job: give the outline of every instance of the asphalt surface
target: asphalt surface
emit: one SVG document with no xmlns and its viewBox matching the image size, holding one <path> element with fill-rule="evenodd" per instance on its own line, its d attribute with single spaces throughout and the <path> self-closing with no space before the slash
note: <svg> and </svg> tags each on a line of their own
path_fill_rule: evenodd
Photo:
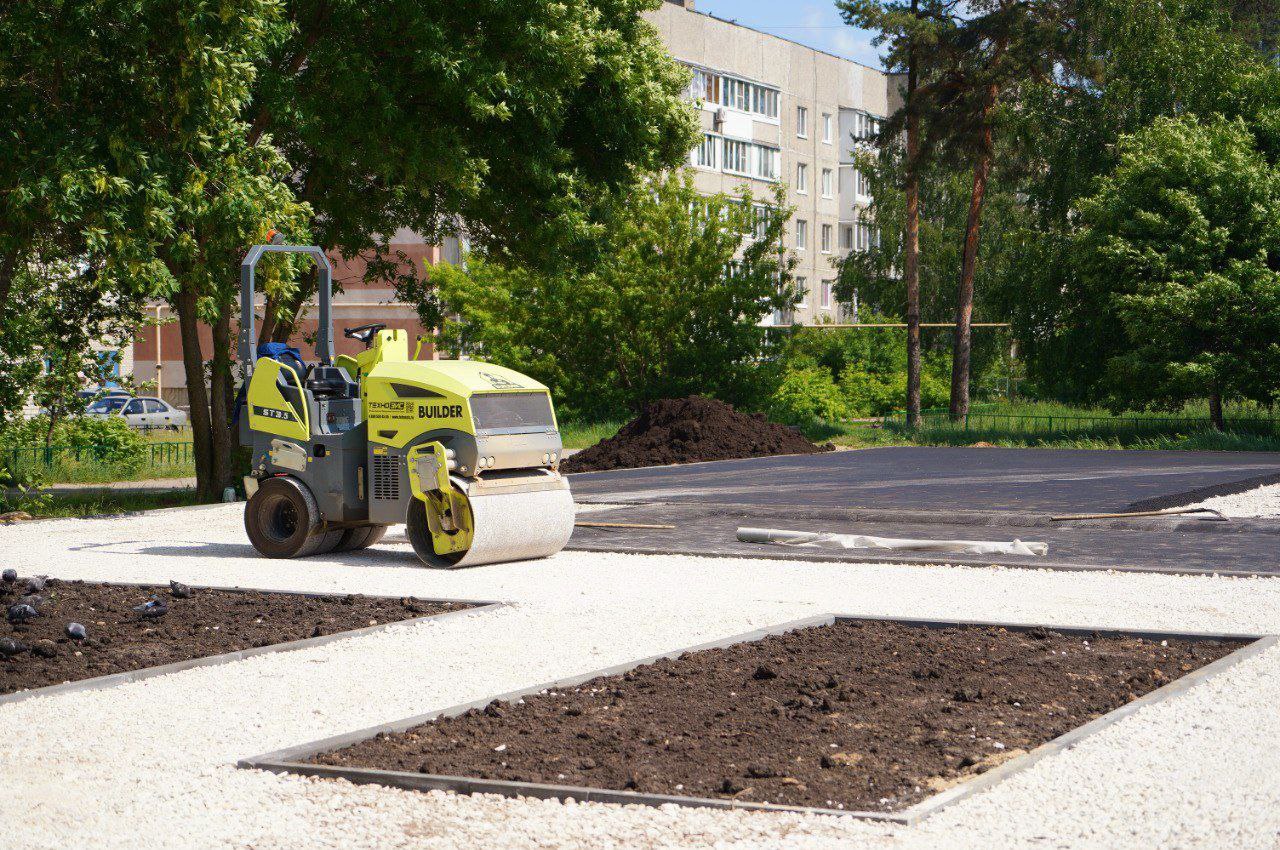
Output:
<svg viewBox="0 0 1280 850">
<path fill-rule="evenodd" d="M 1280 456 L 1265 454 L 940 448 L 887 448 L 809 456 L 791 456 L 572 475 L 575 501 L 619 504 L 618 508 L 581 515 L 581 521 L 673 525 L 671 529 L 576 528 L 570 549 L 803 559 L 814 561 L 936 563 L 1042 568 L 1242 575 L 1280 574 L 1280 522 L 1269 520 L 1208 521 L 1191 517 L 1068 522 L 1050 520 L 1052 514 L 1101 513 L 1189 504 L 1211 495 L 1243 491 L 1280 478 Z M 740 525 L 900 538 L 1044 541 L 1050 546 L 1046 557 L 915 553 L 903 550 L 839 550 L 741 543 L 734 534 Z"/>
<path fill-rule="evenodd" d="M 1280 473 L 1280 455 L 1270 453 L 1127 451 L 889 447 L 815 455 L 798 455 L 571 475 L 575 498 L 608 502 L 674 502 L 948 511 L 961 510 L 1062 512 L 1066 513 L 1122 511 L 1136 504 Z"/>
</svg>

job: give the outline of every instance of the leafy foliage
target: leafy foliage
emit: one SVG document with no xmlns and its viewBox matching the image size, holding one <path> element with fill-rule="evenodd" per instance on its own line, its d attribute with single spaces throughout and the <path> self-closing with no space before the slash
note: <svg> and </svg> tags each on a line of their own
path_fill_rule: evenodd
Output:
<svg viewBox="0 0 1280 850">
<path fill-rule="evenodd" d="M 1090 354 L 1105 364 L 1101 386 L 1114 406 L 1130 402 L 1171 409 L 1190 399 L 1211 395 L 1270 404 L 1280 393 L 1280 187 L 1280 172 L 1262 157 L 1243 121 L 1218 118 L 1204 123 L 1188 115 L 1179 119 L 1159 118 L 1149 127 L 1120 141 L 1118 167 L 1100 182 L 1097 194 L 1081 203 L 1082 229 L 1076 240 L 1080 271 L 1065 295 L 1074 334 L 1093 337 Z"/>
<path fill-rule="evenodd" d="M 480 253 L 469 258 L 465 268 L 443 266 L 431 271 L 430 282 L 455 320 L 446 325 L 443 342 L 452 353 L 466 352 L 520 369 L 551 386 L 566 415 L 607 416 L 635 409 L 649 401 L 697 393 L 744 404 L 761 395 L 765 370 L 758 364 L 767 340 L 758 321 L 770 311 L 794 304 L 790 284 L 793 259 L 782 257 L 782 236 L 788 214 L 779 197 L 763 204 L 748 193 L 700 197 L 687 175 L 679 172 L 651 180 L 626 197 L 612 201 L 603 211 L 598 263 L 587 269 L 548 274 Z"/>
<path fill-rule="evenodd" d="M 771 396 L 768 409 L 769 417 L 775 421 L 793 425 L 807 425 L 816 421 L 828 422 L 840 420 L 847 415 L 848 409 L 844 398 L 828 370 L 815 365 L 791 365 L 786 370 Z"/>
</svg>

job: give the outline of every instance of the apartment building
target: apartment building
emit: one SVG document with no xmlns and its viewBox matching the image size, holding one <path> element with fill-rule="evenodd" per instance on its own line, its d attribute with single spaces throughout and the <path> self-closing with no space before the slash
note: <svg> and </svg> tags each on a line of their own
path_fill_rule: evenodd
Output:
<svg viewBox="0 0 1280 850">
<path fill-rule="evenodd" d="M 836 303 L 832 293 L 837 261 L 851 250 L 865 249 L 877 234 L 864 213 L 870 201 L 865 178 L 854 169 L 855 138 L 873 133 L 892 108 L 897 89 L 883 71 L 696 11 L 694 0 L 670 0 L 646 16 L 657 28 L 673 57 L 694 71 L 689 95 L 698 105 L 704 140 L 689 154 L 696 187 L 707 194 L 732 191 L 745 183 L 756 197 L 769 197 L 778 182 L 786 187 L 786 202 L 796 210 L 787 230 L 787 244 L 799 261 L 794 275 L 805 296 L 792 313 L 777 313 L 768 320 L 771 324 L 849 320 L 857 305 Z"/>
</svg>

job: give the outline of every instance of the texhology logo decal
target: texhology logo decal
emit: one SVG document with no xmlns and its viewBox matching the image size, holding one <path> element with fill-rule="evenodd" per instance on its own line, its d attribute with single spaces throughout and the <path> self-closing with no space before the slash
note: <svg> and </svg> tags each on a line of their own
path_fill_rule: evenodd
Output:
<svg viewBox="0 0 1280 850">
<path fill-rule="evenodd" d="M 482 371 L 478 374 L 490 383 L 496 389 L 517 389 L 522 387 L 520 385 L 500 376 L 487 372 Z"/>
<path fill-rule="evenodd" d="M 370 401 L 368 405 L 369 414 L 371 418 L 375 417 L 383 419 L 412 419 L 414 415 L 414 407 L 412 402 L 402 401 Z"/>
</svg>

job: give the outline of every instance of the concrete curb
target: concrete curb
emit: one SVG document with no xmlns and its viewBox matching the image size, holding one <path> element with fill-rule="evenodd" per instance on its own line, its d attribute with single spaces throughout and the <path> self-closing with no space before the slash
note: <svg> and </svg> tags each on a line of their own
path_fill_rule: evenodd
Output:
<svg viewBox="0 0 1280 850">
<path fill-rule="evenodd" d="M 73 692 L 103 689 L 196 668 L 224 664 L 260 655 L 306 649 L 345 639 L 362 636 L 394 627 L 444 619 L 509 606 L 507 602 L 481 602 L 453 599 L 413 599 L 425 603 L 444 603 L 467 604 L 475 606 L 461 610 L 450 611 L 287 642 L 257 647 L 113 674 L 74 681 L 0 695 L 0 706 L 35 698 L 57 696 Z M 253 591 L 314 597 L 349 595 L 341 592 L 322 593 L 237 587 L 191 586 L 195 589 L 241 592 Z M 161 587 L 158 583 L 129 582 L 111 582 L 118 585 L 141 587 Z M 402 596 L 370 596 L 376 599 L 400 599 Z"/>
<path fill-rule="evenodd" d="M 572 539 L 564 550 L 588 552 L 664 556 L 677 556 L 753 560 L 801 561 L 824 564 L 861 564 L 926 566 L 983 569 L 994 567 L 1029 570 L 1048 570 L 1058 572 L 1109 572 L 1240 578 L 1265 578 L 1275 574 L 1246 570 L 1207 570 L 1145 565 L 1090 564 L 1058 561 L 1012 561 L 1002 556 L 982 556 L 957 553 L 935 553 L 935 557 L 907 554 L 905 550 L 865 550 L 876 554 L 857 555 L 848 550 L 827 553 L 805 552 L 794 547 L 769 547 L 762 544 L 760 553 L 738 552 L 712 552 L 660 547 L 644 548 L 635 545 L 575 543 Z M 784 548 L 773 552 L 772 548 Z"/>
<path fill-rule="evenodd" d="M 969 527 L 1133 530 L 1138 531 L 1217 533 L 1265 533 L 1280 534 L 1280 521 L 1261 518 L 1234 518 L 1227 522 L 1177 515 L 1166 517 L 1096 520 L 1053 521 L 1050 514 L 1025 512 L 955 510 L 944 513 L 909 509 L 820 508 L 778 506 L 768 510 L 770 518 L 902 524 L 959 525 Z M 617 501 L 585 497 L 578 500 L 582 504 L 604 504 L 636 508 L 665 506 L 673 508 L 701 509 L 701 515 L 738 517 L 761 514 L 762 508 L 758 505 L 731 503 L 704 504 L 662 501 Z M 1184 505 L 1196 500 L 1183 500 L 1177 504 Z"/>
<path fill-rule="evenodd" d="M 356 784 L 373 784 L 419 791 L 443 790 L 466 794 L 483 793 L 543 799 L 571 798 L 577 801 L 656 806 L 672 804 L 693 807 L 835 815 L 910 825 L 948 806 L 984 790 L 1043 759 L 1073 746 L 1084 738 L 1153 703 L 1175 696 L 1232 666 L 1277 644 L 1280 636 L 1203 633 L 1179 633 L 1032 624 L 1014 624 L 859 616 L 829 615 L 798 620 L 567 678 L 243 759 L 236 764 L 241 768 L 266 770 L 273 773 L 344 779 Z M 1061 633 L 1087 635 L 1132 635 L 1154 640 L 1171 639 L 1252 641 L 1242 648 L 993 769 L 898 812 L 861 811 L 643 793 L 585 787 L 496 780 L 362 768 L 347 768 L 305 763 L 305 759 L 363 741 L 382 733 L 399 733 L 437 719 L 456 716 L 496 701 L 510 701 L 546 690 L 568 688 L 596 678 L 619 674 L 659 659 L 746 642 L 799 629 L 855 620 L 883 620 L 929 628 L 948 628 L 974 626 L 998 627 L 1019 631 L 1041 628 Z"/>
</svg>

